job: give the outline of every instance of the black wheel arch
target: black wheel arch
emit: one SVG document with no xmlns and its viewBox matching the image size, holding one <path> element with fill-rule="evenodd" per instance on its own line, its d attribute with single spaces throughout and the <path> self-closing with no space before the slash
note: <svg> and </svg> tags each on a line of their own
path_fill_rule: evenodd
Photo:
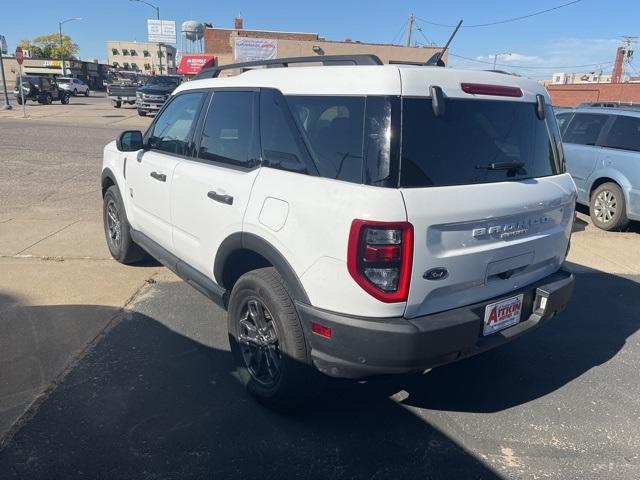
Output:
<svg viewBox="0 0 640 480">
<path fill-rule="evenodd" d="M 102 196 L 104 196 L 108 188 L 113 185 L 117 185 L 116 178 L 113 172 L 109 168 L 105 168 L 102 172 L 101 177 L 101 184 Z"/>
<path fill-rule="evenodd" d="M 218 249 L 214 263 L 214 276 L 217 283 L 230 292 L 235 282 L 243 274 L 254 269 L 272 266 L 277 270 L 287 284 L 294 299 L 306 304 L 310 303 L 306 292 L 294 270 L 286 259 L 272 244 L 255 234 L 244 232 L 236 232 L 225 239 Z M 237 262 L 241 262 L 238 266 Z"/>
</svg>

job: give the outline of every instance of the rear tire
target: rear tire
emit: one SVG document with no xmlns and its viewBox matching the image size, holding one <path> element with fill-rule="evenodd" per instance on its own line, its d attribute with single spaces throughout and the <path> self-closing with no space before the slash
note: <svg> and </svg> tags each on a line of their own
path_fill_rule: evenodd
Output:
<svg viewBox="0 0 640 480">
<path fill-rule="evenodd" d="M 321 386 L 324 378 L 312 365 L 300 320 L 286 285 L 279 273 L 272 266 L 248 272 L 239 279 L 232 290 L 229 302 L 228 317 L 229 339 L 238 377 L 247 390 L 256 400 L 274 410 L 285 411 L 293 409 L 309 401 Z"/>
<path fill-rule="evenodd" d="M 629 225 L 629 220 L 627 216 L 625 198 L 621 189 L 616 183 L 608 182 L 599 186 L 593 191 L 590 201 L 590 216 L 595 226 L 606 231 L 616 231 L 625 229 Z"/>
<path fill-rule="evenodd" d="M 113 107 L 116 108 L 121 108 L 122 104 L 121 101 L 113 101 L 111 102 Z"/>
<path fill-rule="evenodd" d="M 23 101 L 22 103 L 22 99 L 19 95 L 17 98 L 16 96 L 16 100 L 19 105 L 22 105 Z"/>
<path fill-rule="evenodd" d="M 113 185 L 107 189 L 104 196 L 103 203 L 103 224 L 108 248 L 113 258 L 119 262 L 125 264 L 132 264 L 142 259 L 145 255 L 144 251 L 131 239 L 130 228 L 120 193 L 117 186 Z"/>
<path fill-rule="evenodd" d="M 78 94 L 78 93 L 77 89 L 74 89 L 73 92 L 73 96 L 77 96 Z"/>
<path fill-rule="evenodd" d="M 90 95 L 90 90 L 88 89 L 86 89 L 84 95 L 85 93 L 85 97 L 89 97 Z"/>
<path fill-rule="evenodd" d="M 45 97 L 44 102 L 47 105 L 51 105 L 53 100 L 51 94 L 47 93 Z"/>
<path fill-rule="evenodd" d="M 61 104 L 63 104 L 65 105 L 70 103 L 69 95 L 65 94 L 67 93 L 62 93 L 61 98 L 60 97 Z"/>
<path fill-rule="evenodd" d="M 138 109 L 138 112 L 139 116 L 145 116 L 147 115 L 147 111 Z"/>
</svg>

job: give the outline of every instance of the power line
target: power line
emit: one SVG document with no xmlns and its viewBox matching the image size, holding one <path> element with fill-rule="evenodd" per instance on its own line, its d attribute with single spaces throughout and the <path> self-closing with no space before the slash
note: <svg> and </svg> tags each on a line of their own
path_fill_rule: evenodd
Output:
<svg viewBox="0 0 640 480">
<path fill-rule="evenodd" d="M 400 29 L 393 38 L 391 42 L 391 44 L 395 44 L 396 43 L 396 39 L 401 39 L 404 32 L 407 26 L 407 22 L 403 22 L 401 27 Z"/>
<path fill-rule="evenodd" d="M 582 2 L 584 0 L 573 0 L 554 7 L 524 15 L 507 19 L 480 24 L 467 25 L 463 25 L 462 28 L 472 28 L 485 27 L 508 23 L 509 23 L 521 20 L 540 15 L 566 7 Z M 451 25 L 433 22 L 417 17 L 416 19 L 433 26 L 452 28 L 456 25 Z"/>
<path fill-rule="evenodd" d="M 585 64 L 581 65 L 559 66 L 526 66 L 514 64 L 507 64 L 497 63 L 496 65 L 507 67 L 527 69 L 552 70 L 557 70 L 577 68 L 583 68 L 595 66 L 604 66 L 613 64 L 613 62 L 596 62 L 598 63 Z M 450 52 L 449 55 L 454 57 L 459 58 L 470 61 L 486 64 L 493 65 L 493 62 L 476 59 L 455 54 Z"/>
<path fill-rule="evenodd" d="M 432 42 L 427 38 L 422 29 L 419 25 L 416 29 L 422 36 L 425 39 L 426 43 L 425 45 L 430 46 L 434 46 L 435 44 L 436 43 Z"/>
</svg>

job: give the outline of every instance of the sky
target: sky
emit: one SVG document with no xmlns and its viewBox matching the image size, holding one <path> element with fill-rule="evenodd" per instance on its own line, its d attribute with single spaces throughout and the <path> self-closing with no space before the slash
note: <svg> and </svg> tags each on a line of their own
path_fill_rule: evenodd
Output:
<svg viewBox="0 0 640 480">
<path fill-rule="evenodd" d="M 420 0 L 367 1 L 327 0 L 316 2 L 300 0 L 248 0 L 228 1 L 192 0 L 148 0 L 160 7 L 161 18 L 176 20 L 178 26 L 188 18 L 211 23 L 217 27 L 233 27 L 233 18 L 239 14 L 243 17 L 245 28 L 257 29 L 314 32 L 330 40 L 343 40 L 347 38 L 364 42 L 385 43 L 400 43 L 405 41 L 407 19 L 412 12 L 416 18 L 412 39 L 420 44 L 444 44 L 453 29 L 432 24 L 452 25 L 463 18 L 464 24 L 451 46 L 450 67 L 490 69 L 494 54 L 500 54 L 497 68 L 537 79 L 550 78 L 553 72 L 583 72 L 604 70 L 605 75 L 610 72 L 616 49 L 623 35 L 640 35 L 640 0 L 577 0 L 571 5 L 546 13 L 517 21 L 484 27 L 464 27 L 480 24 L 496 22 L 559 6 L 571 0 L 533 0 L 515 2 L 511 0 Z M 146 18 L 155 18 L 155 10 L 144 4 L 126 0 L 70 2 L 56 2 L 49 0 L 31 0 L 26 11 L 23 2 L 1 0 L 4 5 L 0 9 L 0 34 L 5 35 L 10 52 L 23 39 L 58 31 L 58 21 L 81 16 L 82 20 L 63 24 L 63 32 L 80 45 L 80 58 L 106 61 L 106 40 L 146 40 Z M 630 73 L 640 72 L 640 50 L 637 61 L 631 63 Z"/>
</svg>

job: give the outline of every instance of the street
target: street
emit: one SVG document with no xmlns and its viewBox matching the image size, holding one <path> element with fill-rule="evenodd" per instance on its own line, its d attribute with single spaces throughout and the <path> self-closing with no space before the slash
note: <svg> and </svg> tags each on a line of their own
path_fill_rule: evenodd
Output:
<svg viewBox="0 0 640 480">
<path fill-rule="evenodd" d="M 0 113 L 0 340 L 0 479 L 85 478 L 89 479 L 288 478 L 475 478 L 639 479 L 640 473 L 640 380 L 636 371 L 640 360 L 640 226 L 633 224 L 628 232 L 597 231 L 582 208 L 575 225 L 568 266 L 576 275 L 576 291 L 567 311 L 546 326 L 502 348 L 420 375 L 382 378 L 366 382 L 332 382 L 327 392 L 302 411 L 290 416 L 272 413 L 249 398 L 233 375 L 225 313 L 154 260 L 128 267 L 111 260 L 103 239 L 99 178 L 103 146 L 125 129 L 144 129 L 152 119 L 138 117 L 134 108 L 113 109 L 104 97 L 72 98 L 70 106 L 29 104 L 27 120 L 20 109 Z"/>
</svg>

